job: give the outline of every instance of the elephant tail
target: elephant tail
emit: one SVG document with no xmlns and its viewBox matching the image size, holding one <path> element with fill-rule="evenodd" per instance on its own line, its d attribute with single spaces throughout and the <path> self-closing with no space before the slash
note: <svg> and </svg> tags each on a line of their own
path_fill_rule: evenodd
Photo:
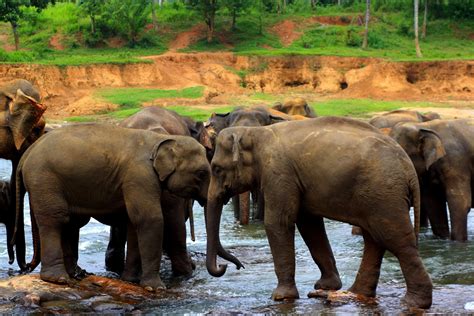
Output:
<svg viewBox="0 0 474 316">
<path fill-rule="evenodd" d="M 22 164 L 20 160 L 20 163 L 17 167 L 15 178 L 15 196 L 16 200 L 15 221 L 13 235 L 10 244 L 16 246 L 17 254 L 17 262 L 22 272 L 27 271 L 25 260 L 25 249 L 26 251 L 24 228 L 24 204 L 25 188 L 23 183 L 22 170 L 21 168 Z"/>
<path fill-rule="evenodd" d="M 414 209 L 414 229 L 416 240 L 417 246 L 418 244 L 419 235 L 420 229 L 420 212 L 421 208 L 420 203 L 421 205 L 420 190 L 419 185 L 417 177 L 413 177 L 410 181 L 411 202 Z"/>
</svg>

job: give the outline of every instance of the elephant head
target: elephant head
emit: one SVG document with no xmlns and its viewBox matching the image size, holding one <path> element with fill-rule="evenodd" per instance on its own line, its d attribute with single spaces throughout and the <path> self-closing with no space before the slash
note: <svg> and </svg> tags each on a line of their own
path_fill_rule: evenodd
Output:
<svg viewBox="0 0 474 316">
<path fill-rule="evenodd" d="M 204 123 L 205 128 L 206 128 L 212 143 L 214 150 L 217 136 L 223 129 L 235 126 L 265 126 L 280 122 L 287 121 L 285 117 L 275 115 L 268 109 L 264 107 L 245 108 L 239 107 L 230 112 L 223 114 L 213 113 L 208 121 Z"/>
<path fill-rule="evenodd" d="M 191 198 L 196 200 L 202 205 L 206 205 L 210 174 L 210 168 L 206 156 L 205 149 L 196 141 L 190 137 L 180 136 L 175 136 L 172 138 L 165 138 L 154 146 L 150 159 L 153 161 L 153 166 L 158 176 L 161 183 L 172 193 L 184 198 Z M 176 138 L 179 138 L 187 146 L 178 146 Z"/>
<path fill-rule="evenodd" d="M 317 117 L 316 113 L 314 111 L 308 104 L 305 99 L 300 97 L 287 100 L 282 104 L 281 102 L 276 102 L 272 107 L 272 109 L 285 113 L 289 115 L 295 115 L 312 118 Z"/>
<path fill-rule="evenodd" d="M 15 95 L 7 93 L 4 93 L 4 97 L 8 108 L 7 111 L 7 124 L 11 131 L 15 148 L 18 152 L 22 147 L 26 148 L 38 138 L 40 137 L 44 129 L 45 121 L 42 116 L 46 109 L 46 107 L 39 103 L 39 101 L 27 95 L 20 89 L 18 89 Z M 25 144 L 26 142 L 26 146 L 22 146 Z"/>
<path fill-rule="evenodd" d="M 423 128 L 418 125 L 407 123 L 399 123 L 390 131 L 390 136 L 396 140 L 410 157 L 414 165 L 418 175 L 421 175 L 431 168 L 430 167 L 445 156 L 446 152 L 440 137 L 435 131 L 427 128 Z"/>
<path fill-rule="evenodd" d="M 254 186 L 256 181 L 254 168 L 255 164 L 253 150 L 253 142 L 249 130 L 252 128 L 239 127 L 237 128 L 228 128 L 221 132 L 217 138 L 217 144 L 216 151 L 211 164 L 212 175 L 209 188 L 208 199 L 206 225 L 208 239 L 207 240 L 207 269 L 210 274 L 218 277 L 223 275 L 226 269 L 226 265 L 216 266 L 216 255 L 219 254 L 220 241 L 219 236 L 219 229 L 220 221 L 223 205 L 227 203 L 232 196 L 248 191 Z M 242 265 L 233 261 L 239 269 Z"/>
</svg>

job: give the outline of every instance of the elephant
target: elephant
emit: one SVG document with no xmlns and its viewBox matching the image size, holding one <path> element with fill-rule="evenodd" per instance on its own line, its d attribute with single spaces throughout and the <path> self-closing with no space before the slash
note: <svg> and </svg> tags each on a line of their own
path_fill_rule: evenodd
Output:
<svg viewBox="0 0 474 316">
<path fill-rule="evenodd" d="M 380 129 L 384 133 L 388 135 L 390 131 L 397 123 L 404 122 L 425 122 L 437 119 L 441 119 L 440 115 L 435 112 L 428 112 L 424 114 L 417 111 L 405 110 L 395 110 L 373 117 L 369 122 L 370 124 Z"/>
<path fill-rule="evenodd" d="M 218 277 L 225 273 L 226 265 L 216 266 L 216 247 L 220 244 L 219 229 L 222 208 L 231 196 L 259 187 L 263 192 L 265 203 L 264 224 L 273 257 L 278 284 L 272 295 L 273 300 L 293 299 L 299 297 L 295 282 L 295 254 L 294 243 L 295 223 L 321 272 L 321 278 L 315 283 L 315 288 L 334 290 L 341 288 L 341 283 L 331 248 L 324 227 L 323 217 L 356 225 L 363 229 L 364 249 L 362 261 L 354 283 L 349 290 L 354 293 L 371 297 L 375 296 L 382 260 L 386 249 L 394 254 L 399 261 L 407 286 L 405 300 L 410 307 L 429 308 L 432 302 L 432 282 L 422 263 L 417 247 L 419 224 L 420 194 L 416 172 L 408 156 L 392 138 L 382 134 L 374 127 L 364 122 L 342 117 L 323 117 L 300 121 L 286 122 L 263 127 L 232 127 L 224 130 L 217 136 L 215 153 L 211 165 L 211 177 L 208 194 L 206 227 L 208 236 L 206 266 L 211 275 Z M 415 215 L 414 228 L 411 223 L 409 213 L 411 202 L 414 206 Z"/>
<path fill-rule="evenodd" d="M 317 117 L 315 112 L 308 104 L 305 99 L 300 97 L 295 98 L 286 100 L 283 102 L 285 103 L 277 102 L 272 106 L 272 109 L 291 115 L 296 115 L 311 118 Z"/>
<path fill-rule="evenodd" d="M 11 189 L 10 182 L 8 181 L 0 181 L 0 222 L 5 223 L 6 221 L 6 217 L 7 212 L 11 209 L 12 205 L 11 196 Z"/>
<path fill-rule="evenodd" d="M 165 191 L 162 197 L 162 207 L 164 218 L 164 250 L 170 257 L 172 264 L 172 270 L 175 275 L 190 275 L 195 268 L 195 265 L 189 257 L 186 247 L 186 231 L 185 222 L 189 216 L 192 221 L 192 200 L 183 199 L 176 196 Z M 164 108 L 151 106 L 143 109 L 119 123 L 119 126 L 128 128 L 148 130 L 161 134 L 191 136 L 197 140 L 206 148 L 206 152 L 209 152 L 212 148 L 207 132 L 202 122 L 196 122 L 191 119 L 183 117 L 173 111 Z M 110 232 L 110 237 L 105 260 L 107 270 L 115 272 L 119 274 L 123 272 L 124 266 L 126 235 L 127 230 L 126 226 L 120 227 L 111 227 Z M 193 226 L 191 232 L 193 236 Z"/>
<path fill-rule="evenodd" d="M 38 90 L 27 80 L 19 79 L 0 87 L 0 158 L 10 160 L 12 164 L 12 174 L 10 180 L 11 186 L 15 188 L 15 174 L 20 157 L 25 150 L 42 135 L 44 129 L 45 123 L 43 116 L 46 106 L 40 104 L 40 96 Z M 15 256 L 13 246 L 10 241 L 12 240 L 15 223 L 15 204 L 11 203 L 9 208 L 5 212 L 4 219 L 7 235 L 7 247 L 10 265 L 15 260 Z M 20 252 L 25 246 L 25 241 L 20 238 L 16 240 L 15 248 L 19 259 L 25 255 Z M 10 201 L 16 201 L 15 190 L 10 190 Z M 17 260 L 19 267 L 24 269 L 25 263 Z"/>
<path fill-rule="evenodd" d="M 284 113 L 280 112 L 260 106 L 261 107 L 248 108 L 238 107 L 232 111 L 224 114 L 213 113 L 210 118 L 205 124 L 211 139 L 213 146 L 215 146 L 215 140 L 219 132 L 228 127 L 235 126 L 265 126 L 291 119 L 291 116 Z M 250 211 L 250 192 L 245 193 L 234 197 L 233 201 L 235 218 L 243 225 L 247 225 L 249 223 Z M 263 219 L 263 198 L 257 189 L 252 192 L 252 193 L 256 211 L 254 218 L 261 220 Z"/>
<path fill-rule="evenodd" d="M 457 241 L 467 241 L 467 215 L 473 205 L 474 183 L 474 119 L 459 119 L 457 120 L 437 120 L 421 123 L 401 123 L 394 126 L 390 134 L 408 154 L 414 164 L 420 183 L 422 202 L 426 204 L 428 216 L 435 235 Z M 451 226 L 450 234 L 446 211 L 446 201 L 449 208 L 449 215 Z"/>
<path fill-rule="evenodd" d="M 161 206 L 162 192 L 166 190 L 183 198 L 193 198 L 203 205 L 206 203 L 210 171 L 204 148 L 195 140 L 189 137 L 157 134 L 149 131 L 129 129 L 106 124 L 86 123 L 67 126 L 49 132 L 30 147 L 21 158 L 17 173 L 17 196 L 23 196 L 26 190 L 29 194 L 35 257 L 40 253 L 42 264 L 40 274 L 42 280 L 60 284 L 69 283 L 74 276 L 77 260 L 74 256 L 77 252 L 77 239 L 79 228 L 92 217 L 106 224 L 116 225 L 120 222 L 127 221 L 128 239 L 126 270 L 139 262 L 141 266 L 140 284 L 149 290 L 165 288 L 159 274 L 163 241 L 163 212 Z M 17 228 L 23 225 L 23 201 L 19 199 L 17 207 Z M 134 275 L 122 275 L 122 279 L 134 281 Z M 38 233 L 41 237 L 38 243 Z"/>
</svg>

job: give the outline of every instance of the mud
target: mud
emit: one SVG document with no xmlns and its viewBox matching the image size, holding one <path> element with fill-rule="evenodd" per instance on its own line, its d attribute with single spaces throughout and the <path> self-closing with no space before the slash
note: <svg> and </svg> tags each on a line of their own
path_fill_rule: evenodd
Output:
<svg viewBox="0 0 474 316">
<path fill-rule="evenodd" d="M 368 98 L 388 100 L 459 101 L 474 101 L 474 61 L 404 62 L 390 62 L 385 60 L 368 58 L 309 56 L 261 57 L 236 56 L 230 53 L 167 53 L 162 55 L 143 57 L 150 62 L 124 65 L 110 64 L 60 67 L 39 65 L 0 65 L 0 84 L 18 78 L 24 78 L 31 81 L 38 86 L 49 108 L 45 116 L 51 118 L 58 118 L 96 113 L 114 107 L 95 96 L 96 91 L 103 88 L 142 87 L 165 89 L 179 89 L 192 86 L 204 86 L 214 96 L 220 96 L 221 102 L 225 102 L 225 97 L 260 92 L 275 94 L 287 94 L 304 93 L 323 98 Z M 199 101 L 203 104 L 210 103 L 212 98 L 204 97 Z M 244 71 L 245 77 L 238 76 L 237 71 Z"/>
</svg>

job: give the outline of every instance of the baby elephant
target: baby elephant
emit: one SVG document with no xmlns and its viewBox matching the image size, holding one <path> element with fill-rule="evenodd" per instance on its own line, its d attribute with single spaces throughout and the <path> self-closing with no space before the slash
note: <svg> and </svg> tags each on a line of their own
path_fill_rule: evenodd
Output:
<svg viewBox="0 0 474 316">
<path fill-rule="evenodd" d="M 432 284 L 418 253 L 416 232 L 419 226 L 420 196 L 416 172 L 408 156 L 395 141 L 368 124 L 345 118 L 325 117 L 308 120 L 281 123 L 265 127 L 234 127 L 223 130 L 217 138 L 215 154 L 211 164 L 212 174 L 209 187 L 207 217 L 207 269 L 212 276 L 222 276 L 226 266 L 216 266 L 216 251 L 220 243 L 218 232 L 222 208 L 231 196 L 257 187 L 262 190 L 265 202 L 264 223 L 273 257 L 278 283 L 272 297 L 276 300 L 290 299 L 299 297 L 295 282 L 295 223 L 321 272 L 321 279 L 316 282 L 315 288 L 337 290 L 342 286 L 325 230 L 323 218 L 337 220 L 361 226 L 364 239 L 364 253 L 356 279 L 350 290 L 354 293 L 367 296 L 375 296 L 382 260 L 386 250 L 392 252 L 398 259 L 407 284 L 406 302 L 411 306 L 429 308 L 432 302 Z M 411 203 L 415 209 L 415 230 L 411 224 L 409 213 Z"/>
<path fill-rule="evenodd" d="M 67 283 L 74 274 L 77 262 L 77 231 L 92 217 L 106 224 L 115 224 L 119 221 L 128 221 L 128 237 L 130 246 L 127 255 L 127 266 L 141 261 L 141 285 L 148 289 L 165 288 L 159 275 L 162 252 L 163 220 L 161 205 L 162 192 L 166 190 L 183 198 L 194 198 L 202 204 L 206 202 L 210 171 L 204 147 L 191 137 L 163 135 L 148 131 L 128 129 L 109 125 L 93 124 L 78 124 L 51 131 L 30 147 L 21 159 L 17 174 L 17 194 L 22 197 L 25 189 L 29 193 L 33 229 L 39 229 L 41 256 L 41 279 L 55 283 Z M 21 199 L 17 211 L 18 224 L 23 226 Z M 35 253 L 39 250 L 36 244 Z"/>
</svg>

